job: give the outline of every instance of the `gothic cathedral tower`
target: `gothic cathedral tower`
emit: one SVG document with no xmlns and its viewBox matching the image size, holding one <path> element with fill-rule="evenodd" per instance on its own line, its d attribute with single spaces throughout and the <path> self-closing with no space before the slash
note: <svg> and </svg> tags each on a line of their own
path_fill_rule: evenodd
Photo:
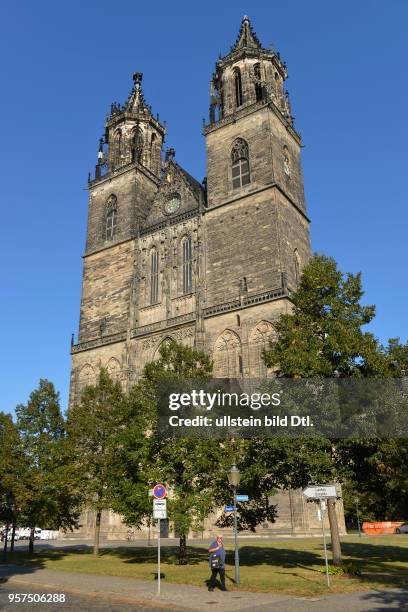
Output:
<svg viewBox="0 0 408 612">
<path fill-rule="evenodd" d="M 225 335 L 214 342 L 215 373 L 220 376 L 234 375 L 257 376 L 266 374 L 261 358 L 262 349 L 273 336 L 272 321 L 282 312 L 290 308 L 290 294 L 296 287 L 300 269 L 310 256 L 309 223 L 306 213 L 300 155 L 301 138 L 294 128 L 288 94 L 284 87 L 287 71 L 278 54 L 262 47 L 248 20 L 245 15 L 236 42 L 227 56 L 218 60 L 211 83 L 210 122 L 204 129 L 207 153 L 207 209 L 205 217 L 206 237 L 206 315 L 218 314 L 218 318 L 207 322 L 207 334 L 215 335 L 220 326 L 225 328 Z M 236 312 L 236 317 L 221 315 L 228 310 Z"/>
</svg>

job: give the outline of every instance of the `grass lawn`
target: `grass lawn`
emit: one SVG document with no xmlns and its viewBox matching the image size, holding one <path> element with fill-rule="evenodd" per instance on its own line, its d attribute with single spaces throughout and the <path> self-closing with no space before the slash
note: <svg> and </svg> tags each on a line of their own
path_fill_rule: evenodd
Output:
<svg viewBox="0 0 408 612">
<path fill-rule="evenodd" d="M 320 571 L 324 566 L 323 547 L 321 539 L 308 539 L 280 540 L 252 542 L 246 544 L 244 539 L 240 543 L 241 590 L 282 592 L 296 595 L 307 596 L 327 592 L 325 574 Z M 363 573 L 361 577 L 331 576 L 331 592 L 339 592 L 408 585 L 408 536 L 348 537 L 342 540 L 343 559 L 359 567 Z M 31 560 L 26 553 L 15 552 L 13 562 L 34 567 L 44 567 L 48 569 L 105 575 L 123 576 L 152 581 L 156 576 L 156 548 L 124 548 L 102 549 L 100 556 L 95 559 L 89 550 L 57 550 L 37 551 Z M 162 547 L 162 578 L 169 582 L 204 586 L 209 575 L 207 551 L 202 545 L 191 545 L 189 549 L 189 566 L 177 566 L 177 547 Z M 234 559 L 232 547 L 227 544 L 227 587 L 234 590 Z"/>
</svg>

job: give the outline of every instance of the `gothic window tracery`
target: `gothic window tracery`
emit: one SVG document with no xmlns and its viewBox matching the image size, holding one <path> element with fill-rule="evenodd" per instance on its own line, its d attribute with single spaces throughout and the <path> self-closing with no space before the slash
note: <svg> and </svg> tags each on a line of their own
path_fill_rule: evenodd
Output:
<svg viewBox="0 0 408 612">
<path fill-rule="evenodd" d="M 273 341 L 276 336 L 273 326 L 269 321 L 262 321 L 257 324 L 251 333 L 249 341 L 250 369 L 252 377 L 264 377 L 268 375 L 268 370 L 264 362 L 263 356 L 263 352 L 268 349 L 270 342 Z"/>
<path fill-rule="evenodd" d="M 154 132 L 151 137 L 150 146 L 150 168 L 155 174 L 159 174 L 160 166 L 160 147 L 158 141 L 157 136 Z"/>
<path fill-rule="evenodd" d="M 182 288 L 183 294 L 188 294 L 192 292 L 192 241 L 191 236 L 185 236 L 182 241 Z"/>
<path fill-rule="evenodd" d="M 159 276 L 159 266 L 158 253 L 157 248 L 153 247 L 150 253 L 150 304 L 153 305 L 158 302 Z"/>
<path fill-rule="evenodd" d="M 105 240 L 112 240 L 115 236 L 117 228 L 117 199 L 115 195 L 111 195 L 107 203 L 107 209 L 105 227 Z"/>
<path fill-rule="evenodd" d="M 111 358 L 110 358 L 106 366 L 106 369 L 110 377 L 115 380 L 119 377 L 120 369 L 120 365 L 117 359 L 113 357 Z"/>
<path fill-rule="evenodd" d="M 113 164 L 115 168 L 119 166 L 121 164 L 122 148 L 122 134 L 121 130 L 117 130 L 115 133 L 114 138 L 114 145 Z"/>
<path fill-rule="evenodd" d="M 245 140 L 239 137 L 234 143 L 231 153 L 232 169 L 232 179 L 233 189 L 237 189 L 250 183 L 249 154 L 248 146 Z"/>
<path fill-rule="evenodd" d="M 142 159 L 143 147 L 143 136 L 142 132 L 140 128 L 136 128 L 132 131 L 131 144 L 131 148 L 132 162 L 136 162 L 141 163 Z"/>
<path fill-rule="evenodd" d="M 96 380 L 95 373 L 93 366 L 89 364 L 85 364 L 80 370 L 78 376 L 78 401 L 80 401 L 82 392 L 87 386 L 95 384 Z"/>
<path fill-rule="evenodd" d="M 234 68 L 234 73 L 235 96 L 236 108 L 240 107 L 243 103 L 242 85 L 242 81 L 241 72 L 239 68 Z"/>
<path fill-rule="evenodd" d="M 242 375 L 242 366 L 241 343 L 239 336 L 231 330 L 226 329 L 218 338 L 214 347 L 213 359 L 214 365 L 213 364 L 214 377 L 219 378 L 237 378 Z"/>
<path fill-rule="evenodd" d="M 255 92 L 256 102 L 262 101 L 263 99 L 263 89 L 261 79 L 261 67 L 259 63 L 258 63 L 254 65 L 255 88 Z"/>
</svg>

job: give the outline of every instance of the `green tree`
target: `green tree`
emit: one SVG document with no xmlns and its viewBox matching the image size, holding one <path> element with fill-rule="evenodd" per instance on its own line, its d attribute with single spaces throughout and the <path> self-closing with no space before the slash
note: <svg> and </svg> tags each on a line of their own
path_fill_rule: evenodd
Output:
<svg viewBox="0 0 408 612">
<path fill-rule="evenodd" d="M 218 504 L 214 494 L 214 475 L 219 469 L 219 462 L 222 449 L 219 441 L 190 439 L 170 440 L 157 437 L 157 411 L 161 386 L 166 380 L 179 381 L 181 387 L 185 379 L 194 379 L 203 380 L 211 378 L 212 366 L 210 358 L 204 353 L 172 341 L 161 346 L 159 359 L 146 365 L 142 379 L 131 392 L 129 398 L 129 426 L 127 430 L 120 433 L 119 447 L 121 451 L 123 470 L 122 477 L 118 482 L 122 492 L 117 495 L 116 510 L 123 514 L 129 524 L 138 524 L 144 515 L 148 519 L 152 510 L 152 501 L 147 496 L 147 489 L 160 482 L 166 484 L 171 492 L 168 501 L 168 513 L 180 538 L 179 555 L 180 564 L 187 563 L 186 537 L 190 529 L 200 529 L 204 520 Z M 143 431 L 143 439 L 139 433 Z"/>
<path fill-rule="evenodd" d="M 333 258 L 317 255 L 308 262 L 303 271 L 298 289 L 292 297 L 293 307 L 291 313 L 282 315 L 276 323 L 277 341 L 264 354 L 265 363 L 276 371 L 278 375 L 291 378 L 376 377 L 390 377 L 394 375 L 389 356 L 371 333 L 363 331 L 362 327 L 371 322 L 375 314 L 375 307 L 361 305 L 363 294 L 360 274 L 342 274 Z M 341 552 L 333 501 L 328 504 L 332 538 L 334 564 L 341 564 Z M 333 461 L 331 468 L 332 477 L 341 476 L 345 469 L 349 471 L 349 464 L 338 457 L 338 446 L 336 442 L 336 459 L 333 458 L 333 444 L 328 444 L 326 457 L 332 457 Z M 344 449 L 353 449 L 353 441 L 341 441 L 340 446 Z"/>
<path fill-rule="evenodd" d="M 7 525 L 11 523 L 12 531 L 11 551 L 13 550 L 14 544 L 14 537 L 18 513 L 16 505 L 11 509 L 7 502 L 12 494 L 16 503 L 20 502 L 20 489 L 22 485 L 22 479 L 26 466 L 24 455 L 22 451 L 21 442 L 18 430 L 10 414 L 0 412 L 0 522 L 4 521 Z"/>
<path fill-rule="evenodd" d="M 112 380 L 106 370 L 101 368 L 97 385 L 85 387 L 80 403 L 71 408 L 68 415 L 68 445 L 71 468 L 76 475 L 77 485 L 81 492 L 83 504 L 95 511 L 94 545 L 93 549 L 94 555 L 99 555 L 99 540 L 102 510 L 112 509 L 114 496 L 112 483 L 119 472 L 117 438 L 118 432 L 126 428 L 127 424 L 126 400 L 119 382 Z"/>
<path fill-rule="evenodd" d="M 375 337 L 371 333 L 362 330 L 362 326 L 371 322 L 375 315 L 375 306 L 365 306 L 360 303 L 363 293 L 360 274 L 342 274 L 333 258 L 316 254 L 303 269 L 298 289 L 292 297 L 293 309 L 290 314 L 282 314 L 274 326 L 279 339 L 265 352 L 265 363 L 276 370 L 280 376 L 296 378 L 333 377 L 391 376 L 390 361 Z"/>
<path fill-rule="evenodd" d="M 19 522 L 30 527 L 29 552 L 33 554 L 34 542 L 34 530 L 36 526 L 44 528 L 71 528 L 77 524 L 78 513 L 78 501 L 71 483 L 67 480 L 66 459 L 66 433 L 64 419 L 60 409 L 59 396 L 52 383 L 45 379 L 41 379 L 38 388 L 32 392 L 26 405 L 21 404 L 16 408 L 17 426 L 20 438 L 23 460 L 18 463 L 22 469 L 15 486 L 16 507 L 19 514 Z"/>
</svg>

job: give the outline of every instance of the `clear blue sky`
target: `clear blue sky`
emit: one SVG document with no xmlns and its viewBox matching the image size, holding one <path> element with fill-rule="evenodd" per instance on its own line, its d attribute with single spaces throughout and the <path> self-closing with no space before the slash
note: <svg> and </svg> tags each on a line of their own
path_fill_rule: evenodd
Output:
<svg viewBox="0 0 408 612">
<path fill-rule="evenodd" d="M 67 401 L 70 362 L 69 345 L 71 332 L 77 332 L 87 205 L 86 178 L 95 165 L 98 142 L 111 101 L 123 102 L 131 91 L 133 71 L 142 71 L 146 100 L 168 125 L 167 146 L 175 146 L 177 160 L 201 181 L 205 173 L 204 142 L 201 132 L 202 117 L 208 114 L 209 80 L 219 52 L 226 53 L 236 37 L 242 17 L 246 12 L 264 46 L 273 44 L 287 62 L 293 111 L 305 144 L 303 158 L 306 193 L 312 225 L 312 243 L 314 250 L 335 256 L 344 271 L 362 271 L 366 302 L 377 305 L 377 316 L 371 328 L 382 341 L 395 335 L 407 340 L 407 241 L 408 213 L 407 180 L 408 97 L 407 42 L 408 3 L 404 0 L 343 0 L 335 3 L 322 0 L 271 2 L 137 2 L 79 1 L 61 2 L 3 1 L 0 11 L 1 93 L 1 285 L 1 360 L 0 409 L 10 411 L 29 394 L 42 376 L 51 379 L 60 391 L 64 409 Z"/>
</svg>

